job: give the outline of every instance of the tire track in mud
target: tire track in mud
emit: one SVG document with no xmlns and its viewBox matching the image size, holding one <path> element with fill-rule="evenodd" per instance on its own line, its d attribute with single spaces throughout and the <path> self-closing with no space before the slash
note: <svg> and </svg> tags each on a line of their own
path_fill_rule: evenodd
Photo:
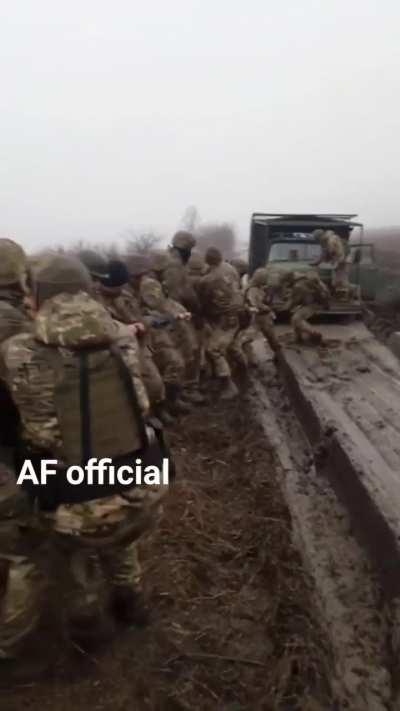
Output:
<svg viewBox="0 0 400 711">
<path fill-rule="evenodd" d="M 275 454 L 275 462 L 283 490 L 291 512 L 296 543 L 313 581 L 315 599 L 321 622 L 329 638 L 333 657 L 332 681 L 337 709 L 346 708 L 359 711 L 395 708 L 389 629 L 385 612 L 385 607 L 377 573 L 356 538 L 347 512 L 340 503 L 329 483 L 319 452 L 312 450 L 293 411 L 293 406 L 286 393 L 285 388 L 262 345 L 258 343 L 261 368 L 253 379 L 254 407 Z"/>
</svg>

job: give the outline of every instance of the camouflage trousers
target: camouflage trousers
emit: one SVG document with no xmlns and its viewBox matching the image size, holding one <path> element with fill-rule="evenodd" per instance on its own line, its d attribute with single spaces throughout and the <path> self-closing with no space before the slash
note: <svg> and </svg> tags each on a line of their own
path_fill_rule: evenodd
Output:
<svg viewBox="0 0 400 711">
<path fill-rule="evenodd" d="M 184 381 L 184 386 L 189 387 L 197 385 L 200 377 L 201 353 L 201 344 L 199 335 L 194 325 L 189 321 L 181 321 L 176 323 L 174 330 L 175 336 L 175 344 L 181 354 L 185 364 Z"/>
<path fill-rule="evenodd" d="M 315 304 L 310 305 L 304 305 L 297 307 L 291 319 L 291 323 L 293 327 L 297 340 L 302 341 L 304 336 L 308 337 L 313 335 L 317 332 L 307 321 L 319 311 L 319 306 Z"/>
<path fill-rule="evenodd" d="M 147 344 L 140 347 L 140 360 L 142 376 L 151 405 L 154 407 L 165 400 L 165 388 L 162 377 L 154 361 L 152 352 Z"/>
<path fill-rule="evenodd" d="M 24 641 L 36 628 L 44 612 L 44 607 L 49 588 L 62 600 L 66 589 L 70 592 L 68 607 L 75 612 L 98 604 L 101 589 L 105 587 L 113 589 L 126 585 L 139 587 L 141 582 L 141 570 L 138 554 L 138 538 L 150 528 L 157 520 L 162 502 L 168 491 L 168 486 L 144 486 L 133 489 L 129 502 L 120 502 L 117 496 L 82 504 L 59 507 L 54 514 L 40 514 L 31 516 L 27 525 L 30 532 L 25 538 L 42 538 L 45 554 L 39 555 L 40 545 L 30 554 L 20 556 L 11 554 L 7 551 L 0 553 L 0 570 L 5 578 L 0 583 L 0 659 L 18 657 L 22 650 Z M 145 514 L 141 528 L 133 540 L 118 544 L 117 530 L 138 519 L 141 514 Z M 101 537 L 101 545 L 94 545 L 97 532 Z M 22 522 L 14 521 L 14 527 Z M 110 519 L 107 526 L 107 515 Z"/>
<path fill-rule="evenodd" d="M 232 345 L 236 334 L 238 330 L 238 321 L 237 316 L 222 316 L 217 320 L 207 323 L 208 328 L 206 332 L 205 351 L 206 358 L 210 361 L 213 371 L 213 375 L 218 378 L 231 377 L 231 370 L 228 359 L 228 352 Z"/>
<path fill-rule="evenodd" d="M 272 316 L 268 313 L 260 313 L 255 315 L 255 325 L 257 329 L 261 332 L 266 339 L 272 351 L 276 353 L 281 349 L 281 346 L 275 332 L 274 323 Z"/>
<path fill-rule="evenodd" d="M 185 367 L 185 363 L 181 354 L 174 344 L 173 338 L 168 330 L 164 329 L 152 329 L 151 336 L 151 348 L 154 361 L 161 375 L 165 385 L 177 385 L 181 386 L 184 379 Z"/>
</svg>

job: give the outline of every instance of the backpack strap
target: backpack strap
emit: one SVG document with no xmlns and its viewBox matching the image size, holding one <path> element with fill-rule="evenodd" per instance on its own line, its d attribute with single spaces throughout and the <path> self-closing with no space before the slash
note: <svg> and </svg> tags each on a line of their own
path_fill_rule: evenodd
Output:
<svg viewBox="0 0 400 711">
<path fill-rule="evenodd" d="M 79 376 L 80 398 L 80 406 L 81 418 L 80 422 L 81 428 L 81 445 L 82 463 L 85 464 L 92 456 L 91 418 L 90 401 L 90 382 L 88 366 L 88 353 L 82 350 L 79 354 Z"/>
<path fill-rule="evenodd" d="M 149 447 L 149 439 L 146 429 L 144 417 L 140 407 L 137 393 L 129 369 L 124 360 L 121 352 L 117 345 L 114 342 L 110 347 L 110 351 L 114 357 L 117 363 L 120 375 L 126 387 L 126 390 L 130 404 L 138 422 L 140 434 L 143 442 L 143 447 Z"/>
</svg>

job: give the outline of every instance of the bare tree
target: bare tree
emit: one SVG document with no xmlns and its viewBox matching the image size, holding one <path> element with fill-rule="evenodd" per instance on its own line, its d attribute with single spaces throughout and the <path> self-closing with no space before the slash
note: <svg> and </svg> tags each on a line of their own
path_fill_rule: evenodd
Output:
<svg viewBox="0 0 400 711">
<path fill-rule="evenodd" d="M 231 259 L 235 253 L 235 234 L 234 227 L 228 223 L 202 223 L 196 231 L 195 234 L 197 242 L 197 247 L 203 254 L 210 246 L 217 247 L 220 251 L 225 259 Z"/>
<path fill-rule="evenodd" d="M 200 224 L 200 218 L 198 210 L 196 206 L 192 205 L 187 208 L 186 209 L 181 220 L 181 227 L 184 229 L 189 231 L 193 233 L 197 230 Z"/>
<path fill-rule="evenodd" d="M 149 253 L 159 246 L 162 241 L 162 237 L 152 231 L 141 233 L 137 233 L 133 230 L 127 230 L 126 235 L 125 250 L 127 254 L 132 253 L 143 254 L 147 254 Z"/>
</svg>

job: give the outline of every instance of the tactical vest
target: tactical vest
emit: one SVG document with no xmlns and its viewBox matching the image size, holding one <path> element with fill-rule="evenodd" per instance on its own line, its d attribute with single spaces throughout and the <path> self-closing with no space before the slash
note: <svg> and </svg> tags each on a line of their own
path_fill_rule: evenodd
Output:
<svg viewBox="0 0 400 711">
<path fill-rule="evenodd" d="M 131 374 L 117 346 L 113 345 L 105 349 L 82 349 L 66 360 L 56 349 L 46 347 L 45 357 L 53 369 L 55 378 L 54 397 L 56 412 L 61 434 L 62 446 L 60 453 L 62 463 L 56 475 L 48 478 L 46 485 L 32 485 L 30 481 L 23 484 L 32 498 L 38 500 L 41 509 L 54 510 L 61 503 L 79 503 L 126 492 L 133 485 L 127 486 L 118 482 L 111 485 L 84 484 L 76 486 L 69 483 L 66 476 L 67 467 L 77 465 L 84 467 L 89 459 L 110 458 L 112 466 L 134 465 L 136 458 L 140 458 L 143 466 L 153 465 L 161 469 L 163 459 L 168 457 L 170 464 L 170 480 L 175 477 L 175 468 L 163 435 L 161 423 L 155 420 L 146 424 L 140 408 Z M 54 453 L 31 451 L 26 446 L 21 448 L 18 457 L 18 470 L 25 459 L 30 459 L 37 473 L 43 459 L 54 459 Z"/>
<path fill-rule="evenodd" d="M 57 351 L 48 350 L 48 357 L 55 372 L 55 405 L 62 438 L 62 459 L 68 466 L 86 461 L 90 457 L 101 458 L 108 457 L 113 459 L 140 449 L 144 443 L 144 431 L 143 418 L 137 401 L 133 410 L 131 399 L 126 387 L 127 375 L 131 381 L 129 370 L 125 375 L 124 370 L 125 365 L 117 349 L 77 351 L 72 359 L 65 360 Z"/>
</svg>

